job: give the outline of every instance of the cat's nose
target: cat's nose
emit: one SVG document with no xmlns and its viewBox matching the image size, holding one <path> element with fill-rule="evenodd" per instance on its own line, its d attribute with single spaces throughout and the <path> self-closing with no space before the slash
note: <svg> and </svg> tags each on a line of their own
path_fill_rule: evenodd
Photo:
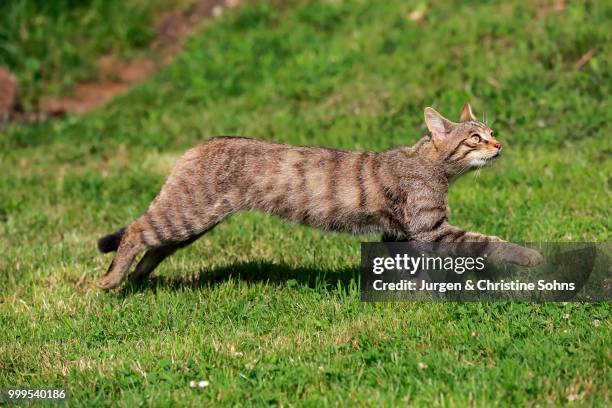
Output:
<svg viewBox="0 0 612 408">
<path fill-rule="evenodd" d="M 494 145 L 494 147 L 498 149 L 500 151 L 502 150 L 502 146 L 501 143 L 497 142 Z"/>
</svg>

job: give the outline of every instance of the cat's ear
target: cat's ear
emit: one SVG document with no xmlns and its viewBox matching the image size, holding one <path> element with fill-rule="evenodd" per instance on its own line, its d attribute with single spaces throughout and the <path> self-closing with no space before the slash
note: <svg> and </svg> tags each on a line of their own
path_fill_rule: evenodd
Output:
<svg viewBox="0 0 612 408">
<path fill-rule="evenodd" d="M 463 107 L 459 120 L 459 122 L 475 121 L 477 120 L 475 116 L 469 103 L 466 103 Z"/>
<path fill-rule="evenodd" d="M 451 132 L 452 128 L 452 122 L 445 118 L 433 108 L 427 107 L 424 111 L 424 115 L 426 124 L 428 128 L 431 133 L 434 140 L 443 138 Z"/>
</svg>

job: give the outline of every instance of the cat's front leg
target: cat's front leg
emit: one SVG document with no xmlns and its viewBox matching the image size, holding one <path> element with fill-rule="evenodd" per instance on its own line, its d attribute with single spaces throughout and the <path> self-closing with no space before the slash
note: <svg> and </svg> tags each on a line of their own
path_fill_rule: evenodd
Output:
<svg viewBox="0 0 612 408">
<path fill-rule="evenodd" d="M 512 243 L 503 241 L 503 244 L 494 245 L 489 255 L 490 259 L 511 263 L 516 265 L 529 267 L 536 266 L 542 263 L 544 260 L 543 256 L 536 250 L 528 248 Z"/>
<path fill-rule="evenodd" d="M 418 229 L 410 231 L 409 235 L 413 240 L 431 244 L 428 247 L 432 248 L 435 252 L 447 252 L 452 255 L 462 255 L 460 252 L 466 251 L 465 255 L 480 255 L 487 254 L 489 259 L 528 267 L 535 266 L 543 262 L 544 259 L 538 251 L 515 244 L 507 242 L 496 236 L 490 236 L 474 232 L 467 231 L 449 224 L 447 221 L 429 226 L 420 226 Z M 444 245 L 444 243 L 478 243 L 473 245 Z"/>
</svg>

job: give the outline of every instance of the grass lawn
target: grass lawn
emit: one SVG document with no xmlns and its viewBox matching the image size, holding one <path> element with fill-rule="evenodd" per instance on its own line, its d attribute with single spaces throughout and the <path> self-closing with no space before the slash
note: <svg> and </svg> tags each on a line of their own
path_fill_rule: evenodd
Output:
<svg viewBox="0 0 612 408">
<path fill-rule="evenodd" d="M 156 14 L 172 5 L 177 9 L 195 0 L 79 0 L 8 0 L 0 2 L 0 65 L 8 68 L 16 75 L 20 85 L 20 101 L 28 111 L 35 110 L 40 94 L 52 95 L 66 92 L 75 82 L 95 78 L 96 74 L 96 63 L 99 57 L 106 54 L 124 58 L 146 55 L 144 48 L 155 36 L 153 24 Z"/>
<path fill-rule="evenodd" d="M 449 197 L 454 224 L 516 241 L 610 241 L 611 219 L 612 132 L 610 2 L 570 2 L 563 11 L 522 1 L 459 5 L 441 1 L 429 5 L 421 22 L 408 17 L 419 5 L 401 0 L 381 2 L 347 1 L 292 2 L 279 8 L 265 3 L 250 4 L 206 25 L 171 66 L 102 110 L 85 117 L 7 127 L 0 137 L 0 386 L 68 387 L 72 405 L 157 405 L 357 405 L 526 406 L 574 403 L 585 406 L 610 406 L 612 342 L 610 304 L 426 303 L 363 304 L 359 294 L 359 243 L 379 238 L 325 233 L 255 213 L 240 213 L 164 263 L 144 287 L 126 287 L 107 294 L 93 285 L 112 259 L 96 252 L 96 239 L 136 219 L 156 194 L 174 160 L 189 146 L 216 134 L 238 134 L 298 144 L 354 149 L 382 149 L 414 142 L 425 133 L 421 110 L 430 104 L 453 119 L 467 100 L 486 118 L 506 147 L 503 159 L 477 177 L 469 174 L 455 184 Z M 592 48 L 595 55 L 578 70 L 575 63 Z M 190 380 L 209 380 L 207 388 L 189 388 Z"/>
</svg>

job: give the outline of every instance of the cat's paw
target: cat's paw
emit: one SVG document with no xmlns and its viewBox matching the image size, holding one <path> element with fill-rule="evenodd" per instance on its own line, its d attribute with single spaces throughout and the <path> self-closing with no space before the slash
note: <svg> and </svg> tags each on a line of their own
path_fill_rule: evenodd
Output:
<svg viewBox="0 0 612 408">
<path fill-rule="evenodd" d="M 526 267 L 531 267 L 536 266 L 542 263 L 544 259 L 538 251 L 515 244 L 511 243 L 503 243 L 505 244 L 498 245 L 491 255 L 491 259 L 516 265 Z"/>
<path fill-rule="evenodd" d="M 543 256 L 537 251 L 529 248 L 522 248 L 521 246 L 521 250 L 513 260 L 513 264 L 514 263 L 520 266 L 529 267 L 533 267 L 541 264 L 544 260 Z"/>
<path fill-rule="evenodd" d="M 123 275 L 117 273 L 113 274 L 107 274 L 103 276 L 97 280 L 96 284 L 99 288 L 107 290 L 112 289 L 116 287 L 121 283 L 123 279 Z"/>
</svg>

